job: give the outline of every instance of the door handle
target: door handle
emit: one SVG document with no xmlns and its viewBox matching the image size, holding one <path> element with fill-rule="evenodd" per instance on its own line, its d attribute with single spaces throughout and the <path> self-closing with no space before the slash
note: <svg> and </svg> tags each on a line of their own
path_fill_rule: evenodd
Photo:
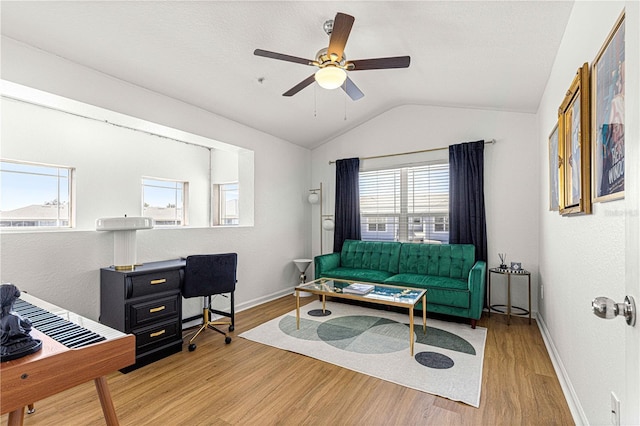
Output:
<svg viewBox="0 0 640 426">
<path fill-rule="evenodd" d="M 617 316 L 624 316 L 628 325 L 634 326 L 636 321 L 636 308 L 634 298 L 631 296 L 626 296 L 624 302 L 625 303 L 615 303 L 612 299 L 605 297 L 596 297 L 592 302 L 592 309 L 594 314 L 599 317 L 605 319 L 611 319 Z"/>
</svg>

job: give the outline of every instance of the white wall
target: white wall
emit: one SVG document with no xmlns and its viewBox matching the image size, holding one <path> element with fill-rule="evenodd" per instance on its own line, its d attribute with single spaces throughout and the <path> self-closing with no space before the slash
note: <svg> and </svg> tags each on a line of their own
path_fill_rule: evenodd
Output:
<svg viewBox="0 0 640 426">
<path fill-rule="evenodd" d="M 2 158 L 66 166 L 75 168 L 75 178 L 76 230 L 94 230 L 96 218 L 118 216 L 138 216 L 142 214 L 142 198 L 141 181 L 142 177 L 170 179 L 189 183 L 189 192 L 185 195 L 189 200 L 189 224 L 193 226 L 207 226 L 209 222 L 209 148 L 187 144 L 64 112 L 11 99 L 2 99 Z"/>
<path fill-rule="evenodd" d="M 603 321 L 591 313 L 591 300 L 597 296 L 608 296 L 622 301 L 625 293 L 625 200 L 594 204 L 591 216 L 563 217 L 546 209 L 548 201 L 548 136 L 557 121 L 557 110 L 579 67 L 585 62 L 591 64 L 623 9 L 625 2 L 587 2 L 579 1 L 575 4 L 537 115 L 539 131 L 537 143 L 540 182 L 539 200 L 540 230 L 539 234 L 540 284 L 545 290 L 539 300 L 539 315 L 557 358 L 577 423 L 610 424 L 610 392 L 614 391 L 622 400 L 622 410 L 638 402 L 625 400 L 625 368 L 624 347 L 625 325 L 623 320 Z M 627 40 L 626 57 L 638 58 L 638 41 Z M 629 126 L 638 127 L 637 117 L 627 116 L 627 133 Z M 627 79 L 638 79 L 638 70 L 626 69 Z M 627 18 L 627 26 L 638 26 L 638 16 Z M 626 91 L 628 100 L 639 95 Z"/>
<path fill-rule="evenodd" d="M 236 304 L 239 309 L 290 291 L 297 282 L 297 274 L 292 259 L 310 256 L 310 206 L 305 202 L 310 180 L 309 167 L 310 151 L 176 100 L 148 91 L 8 39 L 2 38 L 2 75 L 3 79 L 158 124 L 249 149 L 253 157 L 241 154 L 240 163 L 254 162 L 254 177 L 249 184 L 254 186 L 254 226 L 225 228 L 156 229 L 138 232 L 138 261 L 145 262 L 174 258 L 196 253 L 238 252 L 239 258 Z M 0 235 L 1 281 L 13 283 L 36 296 L 96 320 L 99 313 L 99 268 L 113 264 L 113 237 L 107 233 L 73 230 L 49 232 L 7 232 Z M 278 240 L 275 251 L 273 240 Z"/>
<path fill-rule="evenodd" d="M 325 186 L 325 213 L 333 213 L 335 204 L 335 166 L 328 163 L 337 159 L 355 157 L 366 157 L 444 147 L 454 144 L 485 139 L 496 139 L 496 144 L 485 146 L 485 203 L 487 223 L 489 266 L 494 267 L 500 263 L 498 253 L 507 252 L 507 261 L 521 261 L 524 268 L 532 272 L 532 293 L 533 311 L 538 310 L 535 306 L 538 262 L 538 237 L 539 171 L 536 142 L 536 115 L 519 113 L 414 105 L 406 105 L 389 110 L 355 129 L 340 136 L 312 151 L 312 183 L 322 181 Z M 527 282 L 525 278 L 517 277 L 512 280 L 513 305 L 527 307 Z M 506 303 L 506 282 L 503 277 L 494 275 L 491 304 Z M 419 160 L 431 156 L 449 157 L 447 151 L 417 156 L 403 156 L 387 158 L 388 164 L 400 164 Z M 319 252 L 319 224 L 314 220 L 312 224 L 314 255 Z M 325 252 L 331 251 L 333 246 L 333 233 L 324 231 Z M 314 219 L 317 213 L 314 209 Z"/>
<path fill-rule="evenodd" d="M 238 179 L 238 153 L 234 152 L 230 152 L 214 149 L 211 156 L 211 175 L 212 183 L 216 183 L 223 184 L 236 182 Z"/>
</svg>

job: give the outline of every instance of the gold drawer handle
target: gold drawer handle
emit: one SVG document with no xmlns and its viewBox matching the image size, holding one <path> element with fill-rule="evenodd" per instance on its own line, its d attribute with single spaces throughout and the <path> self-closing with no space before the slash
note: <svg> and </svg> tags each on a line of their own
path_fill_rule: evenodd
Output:
<svg viewBox="0 0 640 426">
<path fill-rule="evenodd" d="M 150 334 L 150 337 L 157 337 L 165 333 L 167 331 L 163 329 L 163 330 L 153 333 Z"/>
<path fill-rule="evenodd" d="M 157 279 L 155 280 L 151 280 L 150 283 L 152 285 L 165 283 L 168 280 L 164 279 Z"/>
<path fill-rule="evenodd" d="M 164 306 L 165 305 L 154 308 L 150 308 L 149 312 L 152 313 L 161 311 L 167 308 Z"/>
</svg>

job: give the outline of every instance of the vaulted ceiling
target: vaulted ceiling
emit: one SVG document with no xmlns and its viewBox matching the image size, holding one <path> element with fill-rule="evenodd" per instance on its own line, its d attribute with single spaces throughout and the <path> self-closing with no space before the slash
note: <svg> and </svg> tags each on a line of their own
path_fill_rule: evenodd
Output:
<svg viewBox="0 0 640 426">
<path fill-rule="evenodd" d="M 147 1 L 1 1 L 2 35 L 125 81 L 188 103 L 299 145 L 313 148 L 399 105 L 412 104 L 488 109 L 535 113 L 544 89 L 573 5 L 570 1 Z M 324 22 L 333 18 L 338 11 L 354 16 L 355 21 L 344 52 L 349 60 L 406 55 L 411 56 L 411 66 L 405 69 L 353 71 L 348 75 L 366 96 L 354 102 L 341 90 L 324 90 L 314 83 L 292 97 L 282 97 L 283 93 L 316 71 L 310 66 L 254 56 L 253 51 L 258 48 L 313 60 L 317 51 L 328 45 L 329 38 L 323 29 Z"/>
</svg>

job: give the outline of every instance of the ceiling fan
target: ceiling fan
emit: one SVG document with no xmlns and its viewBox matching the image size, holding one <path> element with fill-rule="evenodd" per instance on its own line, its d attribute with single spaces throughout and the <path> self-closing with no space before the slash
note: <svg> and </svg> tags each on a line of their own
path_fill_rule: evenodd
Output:
<svg viewBox="0 0 640 426">
<path fill-rule="evenodd" d="M 347 71 L 353 71 L 398 68 L 408 68 L 410 63 L 410 56 L 405 56 L 352 60 L 347 60 L 344 51 L 350 33 L 355 19 L 353 16 L 338 12 L 333 21 L 326 21 L 324 25 L 325 32 L 330 36 L 329 45 L 318 52 L 315 60 L 311 60 L 284 54 L 258 49 L 254 50 L 254 55 L 312 66 L 319 68 L 315 73 L 285 92 L 283 96 L 291 97 L 315 81 L 322 87 L 328 89 L 342 88 L 353 101 L 357 100 L 365 96 L 362 92 L 348 76 Z"/>
</svg>

